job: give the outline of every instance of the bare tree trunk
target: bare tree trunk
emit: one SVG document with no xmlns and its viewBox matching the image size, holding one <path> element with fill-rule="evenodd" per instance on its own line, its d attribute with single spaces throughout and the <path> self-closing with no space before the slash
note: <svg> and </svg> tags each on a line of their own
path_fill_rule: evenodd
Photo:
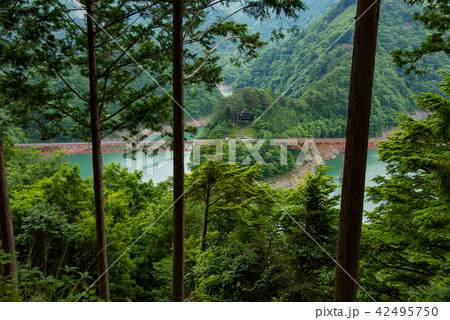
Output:
<svg viewBox="0 0 450 320">
<path fill-rule="evenodd" d="M 209 209 L 210 205 L 209 201 L 210 195 L 210 189 L 208 189 L 207 192 L 205 204 L 204 223 L 202 237 L 201 246 L 201 250 L 202 252 L 205 251 L 206 247 L 207 226 L 208 222 Z"/>
<path fill-rule="evenodd" d="M 334 292 L 334 301 L 356 301 L 359 266 L 360 247 L 365 179 L 368 139 L 373 80 L 380 5 L 380 1 L 366 0 L 359 0 L 357 7 L 357 20 L 355 30 L 352 71 L 351 75 L 347 130 L 346 135 L 346 150 L 345 155 L 340 218 L 339 223 L 339 232 L 337 252 L 337 262 L 340 266 L 336 265 L 336 274 Z M 347 276 L 346 271 L 351 277 Z"/>
<path fill-rule="evenodd" d="M 174 186 L 174 246 L 173 269 L 172 301 L 176 302 L 180 302 L 184 300 L 184 249 L 185 227 L 185 209 L 184 186 L 184 128 L 183 89 L 184 85 L 183 74 L 183 0 L 175 0 L 173 6 L 173 92 L 174 96 L 173 111 L 173 126 Z"/>
<path fill-rule="evenodd" d="M 96 65 L 95 38 L 96 38 L 93 6 L 93 1 L 89 0 L 86 3 L 87 10 L 88 44 L 90 99 L 91 132 L 92 138 L 92 149 L 94 184 L 95 207 L 97 243 L 98 256 L 99 288 L 100 297 L 107 302 L 109 299 L 109 291 L 108 268 L 105 225 L 104 208 L 103 190 L 102 173 L 103 165 L 101 149 L 100 126 L 98 99 L 98 81 Z"/>
<path fill-rule="evenodd" d="M 1 233 L 2 249 L 8 254 L 14 255 L 15 251 L 15 246 L 13 228 L 9 198 L 5 165 L 3 150 L 2 138 L 0 135 L 0 229 Z M 13 255 L 11 262 L 4 265 L 4 276 L 14 281 L 15 286 L 15 290 L 17 290 L 17 274 L 16 276 L 17 267 L 16 260 Z"/>
</svg>

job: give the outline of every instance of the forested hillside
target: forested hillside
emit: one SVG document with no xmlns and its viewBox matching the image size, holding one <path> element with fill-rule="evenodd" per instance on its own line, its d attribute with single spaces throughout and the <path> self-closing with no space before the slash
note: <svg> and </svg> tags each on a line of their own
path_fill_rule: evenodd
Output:
<svg viewBox="0 0 450 320">
<path fill-rule="evenodd" d="M 302 2 L 308 7 L 305 11 L 299 13 L 298 19 L 284 17 L 281 19 L 274 19 L 262 22 L 247 15 L 242 12 L 239 12 L 230 18 L 239 23 L 243 23 L 247 24 L 250 30 L 261 34 L 262 39 L 269 42 L 268 45 L 270 47 L 279 45 L 279 41 L 270 41 L 274 36 L 279 35 L 279 32 L 274 34 L 274 30 L 280 30 L 284 33 L 291 31 L 294 33 L 303 29 L 315 21 L 337 2 L 337 0 L 307 0 Z M 241 74 L 241 68 L 230 64 L 230 58 L 235 58 L 239 55 L 233 43 L 227 43 L 222 46 L 219 54 L 220 58 L 220 64 L 223 69 L 223 75 L 225 83 L 229 84 L 236 80 Z M 230 5 L 217 9 L 218 13 L 228 15 L 232 13 L 239 7 L 239 3 L 230 3 Z"/>
<path fill-rule="evenodd" d="M 186 86 L 185 93 L 186 112 L 194 118 L 210 115 L 213 109 L 219 102 L 223 96 L 218 89 L 207 89 L 205 86 L 199 85 Z M 76 142 L 81 140 L 86 141 L 82 139 L 77 139 L 63 134 L 63 131 L 67 131 L 76 130 L 73 123 L 68 119 L 64 119 L 61 124 L 61 132 L 52 136 L 51 140 L 47 139 L 40 134 L 36 127 L 26 134 L 20 126 L 7 126 L 8 136 L 15 144 L 26 143 L 32 143 L 53 141 L 54 142 Z M 118 106 L 114 106 L 110 109 L 114 112 L 118 110 Z M 2 111 L 0 109 L 0 117 Z"/>
<path fill-rule="evenodd" d="M 302 111 L 296 110 L 298 122 L 305 117 L 311 120 L 333 121 L 330 135 L 336 137 L 343 137 L 345 130 L 352 52 L 352 29 L 345 33 L 328 52 L 327 48 L 354 22 L 355 1 L 339 1 L 335 6 L 298 36 L 290 38 L 274 47 L 268 49 L 241 71 L 241 75 L 233 84 L 234 89 L 248 86 L 265 89 L 277 96 L 286 91 L 286 96 L 297 99 Z M 396 113 L 414 112 L 415 105 L 411 96 L 419 92 L 436 92 L 443 76 L 436 72 L 449 66 L 442 53 L 427 57 L 428 74 L 420 78 L 416 75 L 404 75 L 403 70 L 396 68 L 392 61 L 391 52 L 399 48 L 410 48 L 412 43 L 419 43 L 425 39 L 427 34 L 420 24 L 413 22 L 411 15 L 413 10 L 398 0 L 387 0 L 382 2 L 377 53 L 371 125 L 371 134 L 375 135 L 395 124 Z M 287 131 L 286 136 L 302 136 L 304 125 L 300 124 Z M 267 113 L 261 120 L 270 119 L 271 114 Z M 319 61 L 314 65 L 315 60 L 320 57 Z M 286 115 L 286 120 L 292 115 Z"/>
<path fill-rule="evenodd" d="M 299 17 L 297 19 L 284 17 L 281 19 L 274 19 L 262 23 L 256 19 L 250 17 L 242 12 L 238 12 L 232 19 L 238 22 L 247 24 L 252 31 L 259 32 L 264 40 L 269 40 L 273 33 L 273 30 L 279 30 L 280 27 L 286 30 L 286 29 L 295 27 L 301 30 L 317 19 L 323 14 L 338 1 L 336 0 L 305 0 L 303 2 L 307 9 L 304 11 L 299 13 Z M 238 3 L 230 3 L 229 7 L 223 7 L 223 11 L 229 14 L 239 8 Z"/>
<path fill-rule="evenodd" d="M 324 138 L 345 137 L 345 118 L 336 118 L 333 114 L 332 108 L 328 108 L 329 113 L 325 115 L 319 116 L 305 104 L 303 100 L 299 99 L 290 99 L 284 96 L 277 101 L 277 98 L 267 90 L 250 87 L 235 89 L 232 95 L 222 98 L 212 113 L 213 115 L 205 127 L 201 137 L 205 138 L 210 137 L 227 137 L 244 136 L 257 138 Z M 254 115 L 255 123 L 253 127 L 249 121 L 239 121 L 239 116 L 240 112 L 247 109 Z M 241 133 L 243 127 L 244 134 Z"/>
<path fill-rule="evenodd" d="M 311 8 L 311 21 L 333 3 L 337 4 L 298 35 L 291 33 L 282 43 L 273 42 L 254 63 L 228 74 L 219 58 L 234 57 L 236 47 L 244 60 L 255 58 L 264 46 L 254 20 L 268 21 L 267 26 L 282 32 L 280 21 L 292 22 L 305 8 L 301 0 L 201 0 L 195 1 L 125 0 L 1 0 L 0 13 L 0 301 L 42 301 L 237 302 L 392 302 L 450 301 L 450 62 L 450 3 L 442 0 L 358 0 L 356 32 L 342 33 L 355 21 L 355 0 L 305 1 Z M 329 175 L 329 168 L 317 164 L 312 173 L 298 171 L 318 163 L 313 146 L 297 140 L 293 149 L 272 138 L 311 138 L 346 137 L 342 189 L 338 194 L 338 179 Z M 375 165 L 375 186 L 366 184 L 372 85 L 380 2 L 382 6 L 370 131 L 373 136 L 397 122 L 401 130 L 377 144 L 382 169 Z M 108 135 L 127 130 L 130 138 L 145 129 L 158 132 L 169 122 L 174 131 L 155 143 L 103 143 Z M 211 138 L 215 141 L 186 141 L 185 110 L 192 116 L 211 115 L 199 138 Z M 373 314 L 404 317 L 428 312 L 427 307 L 394 307 L 386 312 L 381 304 Z M 14 142 L 45 139 L 87 140 L 91 143 L 15 146 Z M 295 167 L 287 176 L 296 183 L 285 189 L 272 186 L 263 179 L 285 173 Z M 235 79 L 233 94 L 223 98 L 217 88 L 223 79 L 224 72 Z M 406 74 L 391 62 L 413 71 L 428 66 L 427 75 Z M 122 164 L 110 162 L 106 153 L 122 152 Z M 221 55 L 213 51 L 228 40 L 236 42 Z M 429 310 L 435 319 L 446 311 L 442 304 Z M 427 117 L 419 120 L 407 115 L 421 108 Z M 426 10 L 417 14 L 407 5 L 420 3 Z M 363 212 L 366 198 L 375 204 L 371 212 Z M 236 21 L 227 21 L 226 14 L 237 10 Z M 164 312 L 174 318 L 173 311 L 179 309 L 171 304 Z M 200 162 L 187 163 L 187 151 Z M 194 317 L 213 317 L 218 314 L 205 312 Z M 92 174 L 82 173 L 85 159 Z M 343 141 L 329 153 L 340 153 Z M 316 310 L 333 311 L 322 303 Z M 264 28 L 259 29 L 267 40 L 270 32 Z"/>
</svg>

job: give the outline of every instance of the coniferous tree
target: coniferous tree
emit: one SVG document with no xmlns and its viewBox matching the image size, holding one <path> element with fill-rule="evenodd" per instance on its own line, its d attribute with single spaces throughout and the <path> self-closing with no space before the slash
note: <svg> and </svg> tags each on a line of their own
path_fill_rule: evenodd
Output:
<svg viewBox="0 0 450 320">
<path fill-rule="evenodd" d="M 424 27 L 433 33 L 427 36 L 426 40 L 420 43 L 420 46 L 412 50 L 398 49 L 392 52 L 393 60 L 396 65 L 400 67 L 407 66 L 406 73 L 414 72 L 423 75 L 426 71 L 426 64 L 423 66 L 417 66 L 417 63 L 424 59 L 421 59 L 430 54 L 442 52 L 448 56 L 450 53 L 450 35 L 448 34 L 449 28 L 450 10 L 450 6 L 447 0 L 402 0 L 406 3 L 412 6 L 416 5 L 418 11 L 413 14 L 413 19 L 422 23 Z"/>
<path fill-rule="evenodd" d="M 29 127 L 32 121 L 30 117 L 31 110 L 36 106 L 33 100 L 24 100 L 19 89 L 33 90 L 42 85 L 38 83 L 30 84 L 24 74 L 36 62 L 28 50 L 42 41 L 51 42 L 52 38 L 47 36 L 50 32 L 60 26 L 59 19 L 62 13 L 58 8 L 54 8 L 49 2 L 37 0 L 5 0 L 0 3 L 0 114 L 0 228 L 3 251 L 11 256 L 11 262 L 6 264 L 4 268 L 4 274 L 6 278 L 16 277 L 15 273 L 17 269 L 16 265 L 14 236 L 9 198 L 7 178 L 5 166 L 5 158 L 4 141 L 7 137 L 9 128 L 19 125 L 23 127 Z"/>
<path fill-rule="evenodd" d="M 448 72 L 441 88 L 445 96 L 429 93 L 418 95 L 418 106 L 431 112 L 425 120 L 415 120 L 407 116 L 400 116 L 400 128 L 404 130 L 397 133 L 387 141 L 382 143 L 380 151 L 380 159 L 387 164 L 388 175 L 375 177 L 376 186 L 368 188 L 368 197 L 377 204 L 376 209 L 368 214 L 368 223 L 363 230 L 364 238 L 364 282 L 382 299 L 401 301 L 447 301 L 450 296 L 450 278 L 448 272 L 450 253 L 450 219 L 449 215 L 450 205 L 450 128 L 449 124 L 450 114 L 450 76 Z"/>
<path fill-rule="evenodd" d="M 356 301 L 356 297 L 358 286 L 357 282 L 359 269 L 360 243 L 362 223 L 366 166 L 373 79 L 375 64 L 375 58 L 380 5 L 380 1 L 358 0 L 356 19 L 352 69 L 350 84 L 349 105 L 346 136 L 346 146 L 342 194 L 337 253 L 336 277 L 334 291 L 334 301 Z"/>
<path fill-rule="evenodd" d="M 54 124 L 53 130 L 92 143 L 97 241 L 99 284 L 101 298 L 109 301 L 107 250 L 107 243 L 105 231 L 102 177 L 103 164 L 101 148 L 101 140 L 116 131 L 126 129 L 134 136 L 142 126 L 157 131 L 169 115 L 167 100 L 164 91 L 159 92 L 155 91 L 171 79 L 166 70 L 170 63 L 165 58 L 168 52 L 167 39 L 161 36 L 156 42 L 154 38 L 167 22 L 160 17 L 165 17 L 167 4 L 160 1 L 149 2 L 137 1 L 131 4 L 127 1 L 97 1 L 87 0 L 80 3 L 64 5 L 58 1 L 54 5 L 63 9 L 65 26 L 53 34 L 57 42 L 49 46 L 46 42 L 35 49 L 36 55 L 43 61 L 37 73 L 37 78 L 44 78 L 53 85 L 50 91 L 46 89 L 36 92 L 30 92 L 26 94 L 42 104 L 42 111 L 39 117 Z M 150 76 L 151 81 L 144 81 L 144 77 Z M 73 121 L 67 125 L 67 119 Z"/>
<path fill-rule="evenodd" d="M 323 254 L 318 246 L 310 237 L 317 241 L 328 253 L 332 254 L 336 251 L 338 210 L 336 206 L 340 196 L 331 196 L 337 186 L 332 182 L 331 177 L 326 175 L 327 169 L 320 165 L 315 174 L 310 174 L 304 178 L 304 184 L 290 191 L 286 198 L 286 210 L 296 222 L 301 223 L 303 231 L 293 220 L 286 216 L 281 222 L 286 243 L 286 269 L 291 270 L 293 281 L 288 281 L 287 291 L 290 295 L 290 301 L 326 301 L 332 297 L 332 280 L 329 275 L 334 269 L 333 261 L 328 256 Z"/>
<path fill-rule="evenodd" d="M 183 63 L 184 59 L 183 52 L 183 0 L 175 0 L 173 6 L 173 104 L 173 149 L 174 198 L 174 250 L 173 273 L 172 300 L 176 302 L 180 302 L 184 300 L 184 248 L 185 226 L 185 213 L 184 207 L 185 203 L 184 194 L 184 101 L 183 96 L 184 86 Z"/>
<path fill-rule="evenodd" d="M 174 92 L 173 114 L 174 138 L 173 142 L 174 160 L 174 249 L 173 282 L 172 295 L 173 301 L 183 301 L 184 291 L 184 192 L 184 105 L 183 101 L 184 83 L 204 83 L 209 87 L 215 87 L 221 80 L 220 74 L 221 68 L 216 65 L 218 58 L 213 56 L 220 45 L 228 41 L 237 42 L 239 51 L 248 58 L 256 57 L 256 49 L 261 48 L 265 43 L 259 40 L 259 34 L 250 34 L 246 25 L 229 21 L 230 17 L 243 10 L 248 15 L 264 20 L 273 13 L 279 17 L 283 14 L 292 17 L 296 17 L 297 11 L 304 9 L 303 2 L 296 0 L 292 0 L 282 3 L 271 1 L 245 1 L 242 6 L 226 17 L 219 17 L 209 26 L 206 19 L 210 13 L 209 9 L 215 6 L 228 5 L 233 2 L 228 0 L 218 1 L 204 0 L 206 1 L 174 1 L 173 6 L 173 87 Z M 183 52 L 184 45 L 197 46 L 197 50 L 187 50 Z M 183 24 L 183 9 L 187 12 L 186 25 Z M 201 54 L 196 53 L 199 47 L 203 49 Z M 240 58 L 232 62 L 239 64 Z M 186 70 L 186 76 L 182 71 Z"/>
<path fill-rule="evenodd" d="M 240 211 L 245 210 L 255 199 L 255 195 L 261 191 L 259 186 L 255 184 L 253 179 L 258 178 L 260 171 L 257 165 L 243 168 L 229 164 L 216 160 L 208 160 L 203 165 L 198 168 L 187 178 L 186 183 L 189 186 L 193 185 L 187 192 L 187 197 L 190 202 L 201 202 L 204 208 L 202 233 L 201 240 L 201 252 L 205 251 L 207 242 L 208 224 L 212 221 L 217 219 L 219 215 L 239 215 Z"/>
</svg>

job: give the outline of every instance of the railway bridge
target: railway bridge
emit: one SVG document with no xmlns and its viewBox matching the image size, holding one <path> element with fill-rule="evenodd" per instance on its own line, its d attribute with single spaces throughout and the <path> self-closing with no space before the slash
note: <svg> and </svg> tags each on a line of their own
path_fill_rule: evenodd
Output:
<svg viewBox="0 0 450 320">
<path fill-rule="evenodd" d="M 273 145 L 283 146 L 290 150 L 302 149 L 306 145 L 310 148 L 314 146 L 321 150 L 331 150 L 333 149 L 342 151 L 345 150 L 345 139 L 335 138 L 325 138 L 321 139 L 274 139 L 269 142 Z M 113 153 L 126 153 L 132 151 L 140 152 L 144 151 L 151 152 L 171 152 L 171 142 L 163 141 L 157 141 L 145 142 L 138 143 L 112 142 L 102 144 L 102 153 L 106 154 Z M 92 154 L 92 145 L 88 143 L 79 142 L 81 143 L 48 143 L 26 144 L 18 144 L 17 147 L 24 149 L 33 148 L 41 150 L 45 154 L 56 152 L 63 152 L 69 154 Z M 194 140 L 185 142 L 184 146 L 185 152 L 193 151 L 195 146 L 204 145 L 217 145 L 221 141 L 225 144 L 235 140 L 223 139 L 225 140 Z M 369 140 L 368 145 L 368 149 L 378 149 L 379 145 L 382 140 Z M 239 141 L 255 143 L 262 140 L 248 139 L 237 139 Z"/>
</svg>

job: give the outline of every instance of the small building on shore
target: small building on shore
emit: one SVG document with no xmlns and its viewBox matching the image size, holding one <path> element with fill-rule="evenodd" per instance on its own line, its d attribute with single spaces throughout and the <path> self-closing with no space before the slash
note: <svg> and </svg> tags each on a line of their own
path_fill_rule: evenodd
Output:
<svg viewBox="0 0 450 320">
<path fill-rule="evenodd" d="M 246 110 L 241 111 L 239 115 L 239 120 L 249 121 L 253 121 L 254 117 L 253 113 L 247 109 L 244 109 Z"/>
</svg>

